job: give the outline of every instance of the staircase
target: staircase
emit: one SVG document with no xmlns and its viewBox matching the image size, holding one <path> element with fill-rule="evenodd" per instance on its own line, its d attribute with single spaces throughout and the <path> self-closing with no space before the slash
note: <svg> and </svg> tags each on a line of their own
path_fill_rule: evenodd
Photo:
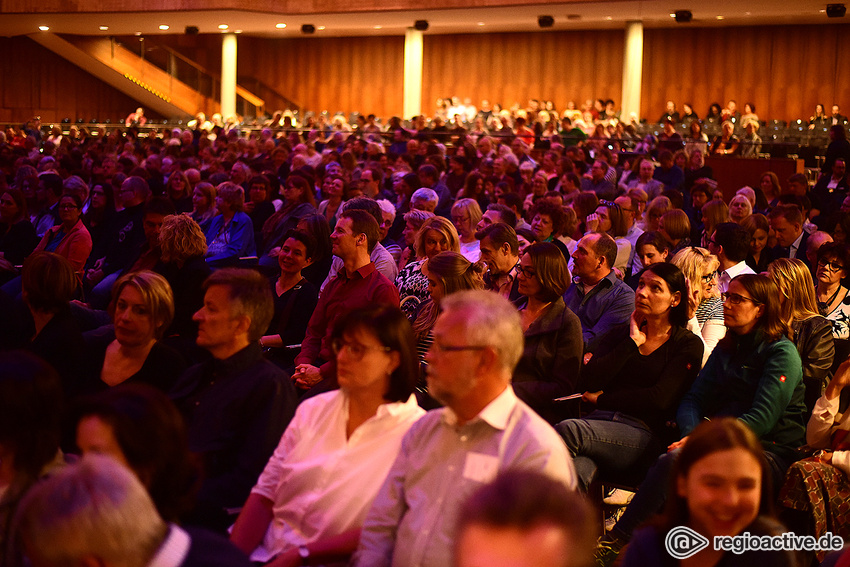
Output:
<svg viewBox="0 0 850 567">
<path fill-rule="evenodd" d="M 178 53 L 172 51 L 169 64 L 165 69 L 137 55 L 111 38 L 80 36 L 61 36 L 51 33 L 41 32 L 28 37 L 138 101 L 140 105 L 165 117 L 186 119 L 201 111 L 208 115 L 221 111 L 218 96 L 220 92 L 220 78 L 208 72 Z M 237 109 L 241 106 L 243 115 L 263 116 L 266 101 L 237 85 Z M 183 67 L 192 67 L 195 75 L 201 77 L 191 86 L 178 78 L 176 61 Z"/>
</svg>

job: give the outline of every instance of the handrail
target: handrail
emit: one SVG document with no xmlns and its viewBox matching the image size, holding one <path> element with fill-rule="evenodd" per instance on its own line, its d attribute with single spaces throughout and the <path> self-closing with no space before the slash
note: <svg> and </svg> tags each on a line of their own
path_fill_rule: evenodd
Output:
<svg viewBox="0 0 850 567">
<path fill-rule="evenodd" d="M 154 46 L 162 49 L 168 53 L 178 58 L 192 67 L 220 82 L 221 82 L 221 75 L 216 73 L 211 72 L 174 49 L 166 45 L 155 43 Z M 265 100 L 243 87 L 237 84 L 236 87 L 236 94 L 244 99 L 253 106 L 260 108 L 265 108 Z"/>
</svg>

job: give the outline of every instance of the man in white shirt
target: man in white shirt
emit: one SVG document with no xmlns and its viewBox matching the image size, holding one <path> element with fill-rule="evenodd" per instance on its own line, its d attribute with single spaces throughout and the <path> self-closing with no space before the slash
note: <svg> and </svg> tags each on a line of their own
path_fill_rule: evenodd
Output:
<svg viewBox="0 0 850 567">
<path fill-rule="evenodd" d="M 638 200 L 628 195 L 623 195 L 616 198 L 614 202 L 619 205 L 624 215 L 628 229 L 624 237 L 627 240 L 631 243 L 632 248 L 627 266 L 631 269 L 631 273 L 636 273 L 643 268 L 639 258 L 636 258 L 636 246 L 638 238 L 645 232 L 637 226 L 636 221 L 640 204 Z"/>
<path fill-rule="evenodd" d="M 718 287 L 721 294 L 726 292 L 732 279 L 742 274 L 751 274 L 755 273 L 745 262 L 749 249 L 750 236 L 746 229 L 734 222 L 718 223 L 708 242 L 708 250 L 717 257 L 720 263 L 718 281 Z"/>
<path fill-rule="evenodd" d="M 429 412 L 413 426 L 403 440 L 401 450 L 367 517 L 353 564 L 359 567 L 405 566 L 440 567 L 451 565 L 457 515 L 462 504 L 478 488 L 494 479 L 500 471 L 511 469 L 538 470 L 573 490 L 576 486 L 575 470 L 564 445 L 552 428 L 516 397 L 510 384 L 512 372 L 522 353 L 523 337 L 518 312 L 506 299 L 488 291 L 466 291 L 453 294 L 443 299 L 443 311 L 433 329 L 434 341 L 427 358 L 429 393 L 446 407 Z"/>
</svg>

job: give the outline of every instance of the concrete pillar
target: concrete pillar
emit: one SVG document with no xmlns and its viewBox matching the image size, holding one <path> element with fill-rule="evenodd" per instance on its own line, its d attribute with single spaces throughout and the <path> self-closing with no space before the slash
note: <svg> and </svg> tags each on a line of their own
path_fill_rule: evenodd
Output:
<svg viewBox="0 0 850 567">
<path fill-rule="evenodd" d="M 643 26 L 641 21 L 631 21 L 626 23 L 625 47 L 622 86 L 621 120 L 629 124 L 633 116 L 638 120 L 640 119 L 643 51 Z"/>
<path fill-rule="evenodd" d="M 409 119 L 414 116 L 421 114 L 422 80 L 423 66 L 423 32 L 408 27 L 405 35 L 404 56 L 403 114 L 403 119 Z"/>
<path fill-rule="evenodd" d="M 236 114 L 237 53 L 237 35 L 232 33 L 223 34 L 222 51 L 221 92 L 221 113 L 224 119 Z"/>
</svg>

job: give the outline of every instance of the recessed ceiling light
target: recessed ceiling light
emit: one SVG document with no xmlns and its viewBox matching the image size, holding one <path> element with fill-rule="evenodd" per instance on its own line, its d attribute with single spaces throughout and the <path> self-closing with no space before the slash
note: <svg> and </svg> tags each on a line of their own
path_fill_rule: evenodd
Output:
<svg viewBox="0 0 850 567">
<path fill-rule="evenodd" d="M 751 14 L 752 13 L 748 11 L 746 12 L 745 13 L 746 16 L 750 16 Z"/>
<path fill-rule="evenodd" d="M 237 34 L 241 34 L 243 30 L 239 29 L 233 31 L 235 32 L 233 33 Z"/>
<path fill-rule="evenodd" d="M 485 24 L 485 22 L 477 22 L 477 25 L 480 26 L 484 26 Z"/>
<path fill-rule="evenodd" d="M 326 26 L 319 26 L 318 25 L 317 30 L 325 30 L 326 28 Z"/>
<path fill-rule="evenodd" d="M 278 29 L 284 29 L 286 28 L 286 24 L 284 23 L 277 23 L 275 27 Z"/>
<path fill-rule="evenodd" d="M 725 16 L 720 15 L 716 16 L 716 19 L 719 20 L 723 20 L 726 18 L 724 17 Z"/>
<path fill-rule="evenodd" d="M 670 13 L 669 15 L 671 18 L 675 18 L 676 17 L 675 13 Z"/>
<path fill-rule="evenodd" d="M 382 26 L 378 25 L 376 25 L 372 27 L 374 28 L 372 29 L 378 30 L 382 29 Z"/>
<path fill-rule="evenodd" d="M 612 21 L 613 19 L 613 17 L 611 16 L 607 16 L 606 19 L 608 21 Z"/>
<path fill-rule="evenodd" d="M 163 31 L 165 31 L 169 29 L 169 25 L 163 24 L 161 25 L 159 25 L 159 29 Z"/>
<path fill-rule="evenodd" d="M 225 30 L 229 28 L 230 27 L 226 24 L 220 24 L 219 26 L 218 24 L 218 29 L 223 30 Z"/>
<path fill-rule="evenodd" d="M 819 10 L 820 13 L 824 13 L 827 11 L 824 9 Z"/>
<path fill-rule="evenodd" d="M 141 36 L 142 34 L 142 32 L 138 31 L 133 34 L 136 36 Z"/>
<path fill-rule="evenodd" d="M 37 28 L 41 31 L 49 31 L 49 27 L 50 26 L 42 25 Z"/>
</svg>

